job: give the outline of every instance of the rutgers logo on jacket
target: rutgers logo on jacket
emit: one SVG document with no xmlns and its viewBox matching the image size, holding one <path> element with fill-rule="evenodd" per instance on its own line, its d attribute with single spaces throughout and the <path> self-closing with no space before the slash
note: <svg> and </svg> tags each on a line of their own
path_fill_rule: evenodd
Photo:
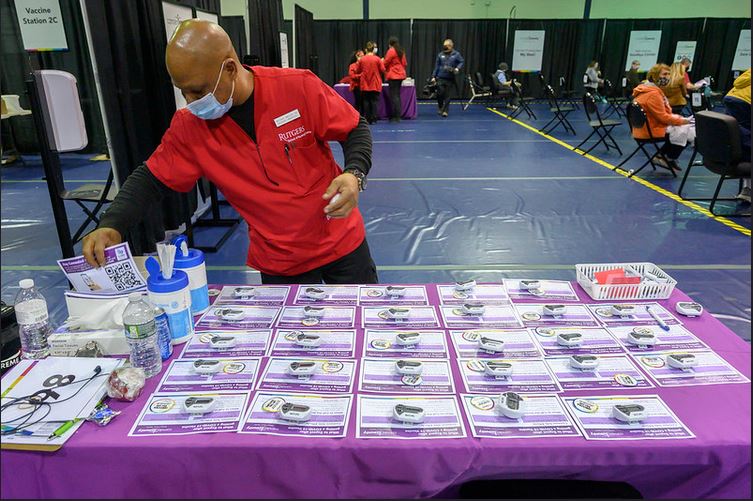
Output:
<svg viewBox="0 0 753 501">
<path fill-rule="evenodd" d="M 359 113 L 309 70 L 254 67 L 249 69 L 254 75 L 254 119 L 256 142 L 229 116 L 207 121 L 199 119 L 184 109 L 177 111 L 159 146 L 147 161 L 148 168 L 164 184 L 177 191 L 190 191 L 201 176 L 216 184 L 230 203 L 248 223 L 250 241 L 247 264 L 263 272 L 276 275 L 295 275 L 326 264 L 351 252 L 364 240 L 365 232 L 360 212 L 355 208 L 348 218 L 327 220 L 323 210 L 327 203 L 322 196 L 333 179 L 341 173 L 328 145 L 328 141 L 344 141 L 359 122 Z"/>
</svg>

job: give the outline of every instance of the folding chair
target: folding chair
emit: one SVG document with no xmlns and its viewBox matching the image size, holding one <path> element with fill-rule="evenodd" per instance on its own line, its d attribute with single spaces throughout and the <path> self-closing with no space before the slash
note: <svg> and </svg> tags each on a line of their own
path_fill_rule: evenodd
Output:
<svg viewBox="0 0 753 501">
<path fill-rule="evenodd" d="M 740 188 L 742 187 L 743 178 L 751 178 L 751 163 L 742 161 L 742 149 L 739 132 L 739 126 L 736 119 L 728 115 L 711 111 L 701 111 L 695 114 L 696 134 L 695 150 L 687 167 L 678 191 L 678 196 L 685 200 L 700 201 L 710 201 L 709 212 L 715 215 L 723 215 L 729 217 L 750 216 L 750 213 L 740 213 L 720 214 L 713 212 L 717 201 L 736 201 L 736 198 L 719 198 L 719 193 L 725 180 L 732 179 L 738 179 Z M 691 170 L 696 153 L 700 153 L 703 157 L 703 164 L 709 170 L 721 176 L 712 198 L 692 198 L 683 196 L 682 192 Z"/>
<path fill-rule="evenodd" d="M 494 73 L 489 73 L 493 88 L 493 96 L 489 99 L 492 103 L 496 97 L 500 102 L 505 101 L 510 102 L 510 97 L 513 97 L 513 92 L 510 86 L 503 86 L 496 77 Z"/>
<path fill-rule="evenodd" d="M 467 103 L 463 106 L 462 110 L 467 110 L 471 103 L 477 98 L 488 98 L 492 96 L 491 87 L 483 86 L 476 82 L 469 72 L 467 76 L 467 80 L 469 84 L 471 92 L 471 97 Z"/>
<path fill-rule="evenodd" d="M 652 134 L 649 120 L 643 109 L 637 102 L 634 101 L 628 104 L 626 111 L 627 120 L 632 134 L 633 130 L 642 128 L 645 126 L 648 132 L 649 139 L 642 139 L 632 136 L 637 145 L 633 152 L 627 157 L 617 166 L 613 170 L 620 168 L 639 151 L 643 152 L 647 160 L 641 167 L 636 170 L 631 171 L 627 177 L 631 177 L 638 173 L 650 163 L 654 171 L 658 167 L 669 170 L 674 177 L 678 177 L 673 169 L 654 163 L 654 158 L 660 153 L 660 149 L 659 145 L 664 145 L 666 138 L 654 138 Z M 656 151 L 651 156 L 645 147 L 649 144 L 653 145 Z"/>
<path fill-rule="evenodd" d="M 604 79 L 604 87 L 605 97 L 607 101 L 608 107 L 609 112 L 603 118 L 607 118 L 615 113 L 619 117 L 623 117 L 625 116 L 624 112 L 619 105 L 621 101 L 618 96 L 614 95 L 612 83 L 609 79 Z"/>
<path fill-rule="evenodd" d="M 609 152 L 610 146 L 610 140 L 612 145 L 618 152 L 621 157 L 622 152 L 615 140 L 611 135 L 611 131 L 617 126 L 622 125 L 621 120 L 611 120 L 603 119 L 594 99 L 590 93 L 587 91 L 583 97 L 583 105 L 589 125 L 593 128 L 593 132 L 574 148 L 579 149 L 596 133 L 600 139 L 587 150 L 582 152 L 583 156 L 588 153 L 601 143 L 603 143 Z"/>
<path fill-rule="evenodd" d="M 567 87 L 566 80 L 564 76 L 559 76 L 559 95 L 562 100 L 568 105 L 573 106 L 577 111 L 579 108 L 576 97 L 575 96 L 576 92 L 574 89 L 568 89 Z"/>
<path fill-rule="evenodd" d="M 518 85 L 517 81 L 513 78 L 511 88 L 513 95 L 517 98 L 518 104 L 518 108 L 511 113 L 510 112 L 509 118 L 515 118 L 519 115 L 524 111 L 525 111 L 529 118 L 534 120 L 538 119 L 530 107 L 529 103 L 530 103 L 536 98 L 530 97 L 524 97 Z"/>
<path fill-rule="evenodd" d="M 558 101 L 551 86 L 547 85 L 545 90 L 550 106 L 550 111 L 554 114 L 551 120 L 543 127 L 539 131 L 546 134 L 553 132 L 559 125 L 562 125 L 566 132 L 570 132 L 574 135 L 576 135 L 575 130 L 567 119 L 567 114 L 575 110 L 573 107 L 564 105 L 560 106 Z"/>
<path fill-rule="evenodd" d="M 112 202 L 117 194 L 118 190 L 113 184 L 113 171 L 111 168 L 105 184 L 86 184 L 72 190 L 64 190 L 60 193 L 60 197 L 64 200 L 73 201 L 80 206 L 86 215 L 86 219 L 80 226 L 72 237 L 72 241 L 74 245 L 80 241 L 86 230 L 90 222 L 99 223 L 99 219 L 98 214 L 104 205 Z M 86 203 L 94 203 L 93 207 L 88 207 Z"/>
</svg>

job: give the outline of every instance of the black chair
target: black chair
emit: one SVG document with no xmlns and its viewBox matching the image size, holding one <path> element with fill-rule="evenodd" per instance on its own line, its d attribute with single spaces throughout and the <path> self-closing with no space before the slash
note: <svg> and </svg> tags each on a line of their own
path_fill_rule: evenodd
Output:
<svg viewBox="0 0 753 501">
<path fill-rule="evenodd" d="M 666 141 L 665 137 L 658 138 L 654 138 L 652 134 L 649 120 L 645 112 L 636 101 L 629 103 L 626 109 L 626 113 L 628 124 L 632 132 L 637 129 L 647 128 L 649 138 L 643 139 L 633 137 L 637 145 L 633 152 L 627 157 L 617 166 L 613 170 L 620 168 L 625 164 L 639 151 L 643 152 L 647 159 L 645 163 L 636 170 L 631 170 L 628 175 L 629 178 L 638 173 L 650 164 L 655 171 L 657 167 L 667 169 L 672 173 L 674 177 L 678 177 L 673 169 L 654 162 L 655 157 L 660 153 L 660 145 L 663 145 Z M 653 145 L 656 151 L 652 156 L 646 149 L 647 145 Z"/>
<path fill-rule="evenodd" d="M 517 118 L 524 110 L 530 119 L 537 120 L 536 115 L 530 107 L 530 103 L 536 98 L 530 97 L 524 97 L 521 91 L 517 80 L 513 79 L 510 88 L 518 103 L 518 108 L 514 110 L 510 113 L 509 118 Z"/>
<path fill-rule="evenodd" d="M 577 111 L 579 108 L 576 96 L 576 90 L 568 88 L 566 80 L 564 76 L 559 76 L 559 95 L 562 100 L 568 105 L 573 106 Z"/>
<path fill-rule="evenodd" d="M 728 217 L 749 216 L 749 212 L 744 214 L 738 213 L 718 214 L 713 211 L 717 201 L 737 201 L 733 198 L 719 198 L 719 194 L 724 181 L 730 179 L 738 179 L 742 189 L 742 179 L 751 177 L 751 162 L 742 160 L 742 149 L 738 122 L 734 117 L 724 114 L 711 111 L 701 111 L 695 114 L 696 137 L 695 150 L 685 172 L 677 195 L 685 200 L 700 201 L 710 201 L 709 212 L 715 215 L 723 215 Z M 691 170 L 696 153 L 700 153 L 703 157 L 703 165 L 713 173 L 721 175 L 712 198 L 691 198 L 683 196 L 682 192 Z"/>
<path fill-rule="evenodd" d="M 493 95 L 489 100 L 493 102 L 496 97 L 500 102 L 505 101 L 509 104 L 513 95 L 512 87 L 508 85 L 502 85 L 499 81 L 495 73 L 490 73 L 489 75 L 492 83 Z"/>
<path fill-rule="evenodd" d="M 64 200 L 72 201 L 79 205 L 86 215 L 86 219 L 80 226 L 74 234 L 71 241 L 74 245 L 80 241 L 90 223 L 100 224 L 98 215 L 103 206 L 112 202 L 117 194 L 118 190 L 113 184 L 113 170 L 110 169 L 108 177 L 104 184 L 85 184 L 72 190 L 64 190 L 60 192 L 60 197 Z M 90 207 L 85 204 L 92 204 L 93 202 L 94 206 Z"/>
<path fill-rule="evenodd" d="M 570 132 L 574 135 L 577 135 L 573 127 L 567 119 L 567 114 L 574 111 L 574 107 L 565 105 L 560 106 L 558 101 L 551 86 L 548 84 L 545 88 L 546 95 L 549 102 L 550 110 L 553 114 L 552 119 L 543 127 L 539 131 L 546 134 L 550 134 L 552 132 L 560 125 L 562 125 L 566 132 Z"/>
<path fill-rule="evenodd" d="M 603 143 L 609 152 L 610 146 L 610 140 L 612 145 L 618 152 L 621 157 L 622 152 L 610 132 L 617 126 L 622 125 L 621 120 L 610 120 L 602 118 L 601 114 L 592 95 L 587 91 L 583 97 L 583 105 L 589 125 L 593 128 L 593 132 L 574 148 L 579 149 L 596 133 L 600 139 L 587 150 L 582 152 L 583 156 L 588 153 L 601 143 Z"/>
<path fill-rule="evenodd" d="M 614 89 L 612 84 L 609 79 L 604 79 L 604 95 L 607 101 L 608 108 L 608 112 L 603 118 L 607 118 L 616 113 L 617 117 L 625 117 L 625 112 L 619 106 L 625 101 L 614 95 Z"/>
<path fill-rule="evenodd" d="M 476 98 L 486 98 L 488 102 L 488 100 L 492 95 L 491 89 L 487 86 L 483 86 L 483 80 L 480 78 L 481 74 L 477 72 L 476 74 L 476 78 L 481 80 L 480 84 L 476 79 L 474 79 L 470 73 L 467 76 L 467 80 L 469 84 L 471 92 L 471 96 L 468 102 L 464 105 L 462 109 L 465 110 L 469 107 Z"/>
</svg>

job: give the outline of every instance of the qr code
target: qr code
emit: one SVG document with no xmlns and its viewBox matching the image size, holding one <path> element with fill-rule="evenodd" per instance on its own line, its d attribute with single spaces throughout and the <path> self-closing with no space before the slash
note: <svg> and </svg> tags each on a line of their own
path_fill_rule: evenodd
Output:
<svg viewBox="0 0 753 501">
<path fill-rule="evenodd" d="M 133 268 L 130 262 L 125 262 L 105 267 L 105 270 L 108 276 L 118 291 L 122 291 L 143 285 L 143 282 Z"/>
</svg>

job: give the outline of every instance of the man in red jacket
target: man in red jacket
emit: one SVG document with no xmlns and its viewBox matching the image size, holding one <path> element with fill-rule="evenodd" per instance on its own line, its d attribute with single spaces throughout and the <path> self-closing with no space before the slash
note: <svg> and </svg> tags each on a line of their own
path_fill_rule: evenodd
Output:
<svg viewBox="0 0 753 501">
<path fill-rule="evenodd" d="M 378 100 L 382 90 L 382 75 L 385 71 L 385 66 L 381 59 L 375 54 L 376 46 L 375 42 L 369 41 L 366 46 L 365 55 L 358 60 L 358 73 L 360 73 L 360 86 L 364 109 L 364 114 L 369 124 L 373 124 L 377 122 L 377 114 Z"/>
<path fill-rule="evenodd" d="M 366 242 L 364 224 L 357 206 L 359 193 L 365 186 L 365 177 L 371 165 L 371 138 L 368 126 L 345 100 L 308 70 L 241 66 L 227 34 L 215 23 L 194 19 L 181 22 L 167 46 L 166 63 L 173 82 L 189 104 L 176 112 L 160 144 L 148 160 L 130 175 L 96 229 L 84 238 L 83 253 L 90 265 L 104 265 L 104 248 L 120 242 L 131 226 L 137 223 L 160 198 L 171 191 L 190 191 L 202 176 L 214 182 L 247 223 L 250 242 L 246 264 L 260 270 L 263 283 L 376 283 L 378 277 Z M 327 142 L 339 141 L 344 148 L 345 172 L 336 163 Z"/>
</svg>

